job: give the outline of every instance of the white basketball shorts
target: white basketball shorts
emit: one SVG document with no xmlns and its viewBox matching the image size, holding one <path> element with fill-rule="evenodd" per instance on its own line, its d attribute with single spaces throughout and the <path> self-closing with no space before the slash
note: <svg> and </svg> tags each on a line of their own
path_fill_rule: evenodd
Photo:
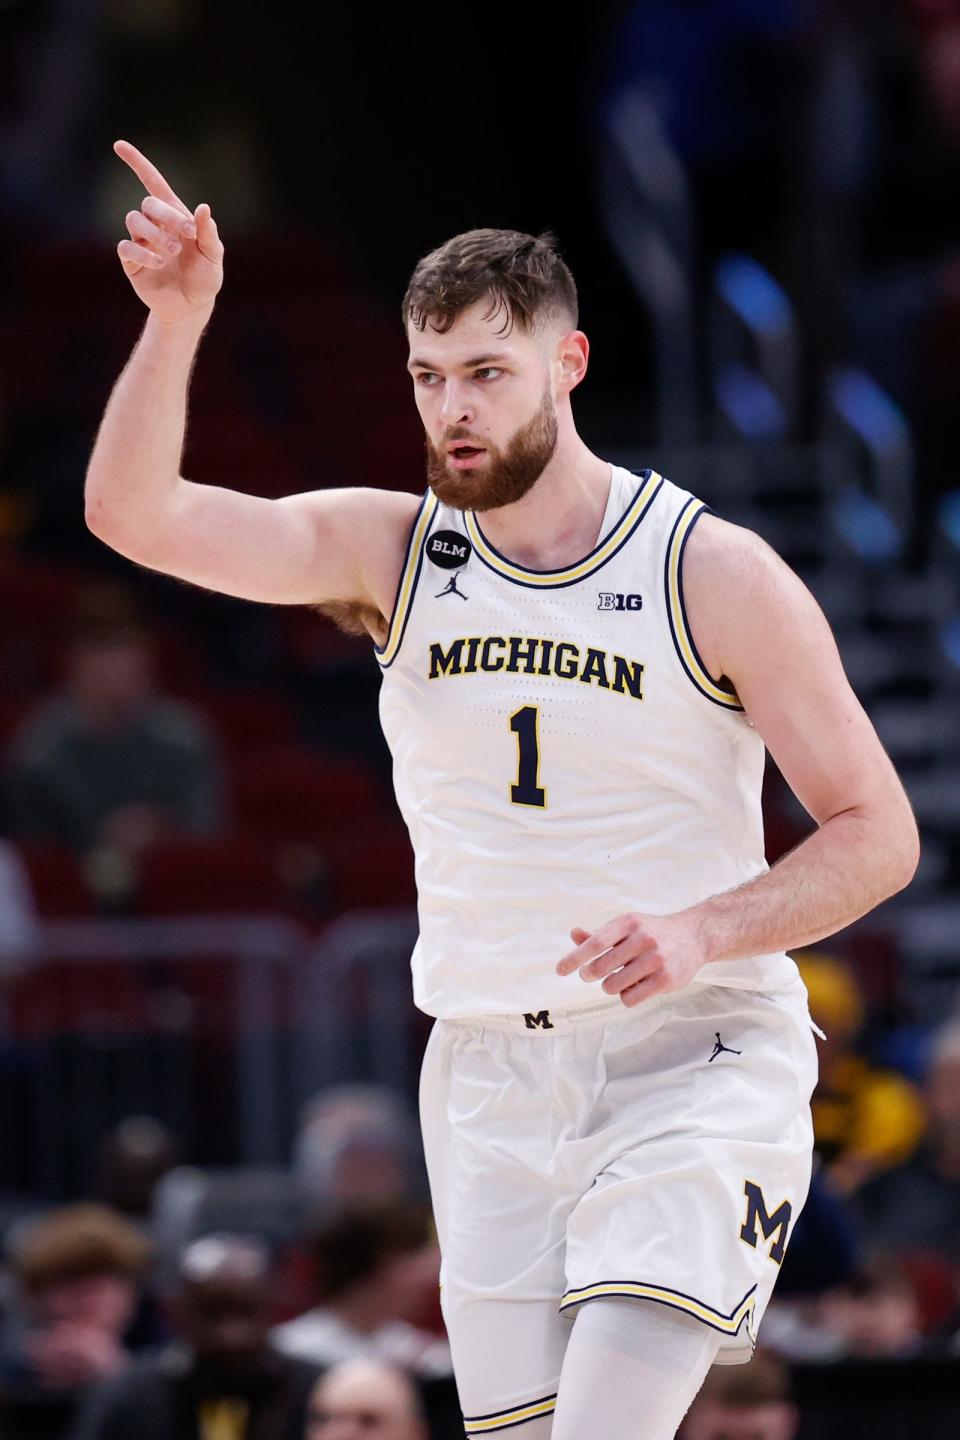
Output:
<svg viewBox="0 0 960 1440">
<path fill-rule="evenodd" d="M 608 999 L 582 1010 L 435 1022 L 423 1059 L 420 1103 L 425 1152 L 441 1253 L 441 1300 L 468 1437 L 492 1433 L 552 1411 L 571 1320 L 579 1306 L 597 1297 L 630 1297 L 680 1310 L 720 1333 L 719 1364 L 748 1360 L 789 1236 L 809 1189 L 813 1137 L 809 1103 L 818 1068 L 804 986 L 796 986 L 775 995 L 699 984 L 630 1009 Z"/>
</svg>

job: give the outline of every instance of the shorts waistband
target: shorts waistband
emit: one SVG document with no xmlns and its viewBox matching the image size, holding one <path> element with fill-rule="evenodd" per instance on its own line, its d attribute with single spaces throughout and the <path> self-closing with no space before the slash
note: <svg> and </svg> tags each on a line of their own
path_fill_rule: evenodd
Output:
<svg viewBox="0 0 960 1440">
<path fill-rule="evenodd" d="M 568 1033 L 584 1024 L 626 1021 L 654 1013 L 687 991 L 683 990 L 656 995 L 638 1006 L 628 1007 L 617 999 L 581 1006 L 568 1010 L 541 1009 L 519 1013 L 507 1013 L 448 1018 L 443 1019 L 443 1024 L 471 1028 L 493 1028 L 519 1033 L 547 1036 Z"/>
</svg>

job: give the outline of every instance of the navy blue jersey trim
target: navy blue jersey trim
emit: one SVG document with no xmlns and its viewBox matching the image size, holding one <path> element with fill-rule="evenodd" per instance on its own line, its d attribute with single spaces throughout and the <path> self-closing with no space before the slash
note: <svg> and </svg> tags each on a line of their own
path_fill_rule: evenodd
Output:
<svg viewBox="0 0 960 1440">
<path fill-rule="evenodd" d="M 641 1281 L 606 1281 L 579 1287 L 567 1293 L 575 1295 L 582 1291 L 603 1286 L 605 1293 L 581 1299 L 561 1300 L 559 1312 L 581 1305 L 608 1298 L 625 1298 L 663 1305 L 676 1309 L 727 1336 L 736 1336 L 750 1313 L 750 1308 L 745 1309 L 735 1329 L 731 1330 L 696 1314 L 681 1302 L 685 1300 L 716 1316 L 718 1320 L 732 1322 L 735 1315 L 757 1290 L 757 1284 L 752 1285 L 728 1314 L 685 1292 L 669 1287 Z M 639 1296 L 628 1289 L 616 1290 L 618 1286 L 631 1286 L 645 1286 L 657 1290 L 661 1294 Z M 668 1299 L 671 1295 L 677 1297 L 675 1301 Z"/>
<path fill-rule="evenodd" d="M 686 674 L 700 694 L 722 709 L 738 713 L 744 713 L 744 707 L 740 704 L 732 706 L 718 700 L 707 691 L 687 663 L 679 641 L 674 621 L 670 592 L 671 557 L 674 539 L 678 529 L 691 506 L 698 503 L 692 496 L 682 508 L 671 531 L 667 546 L 664 579 L 666 610 L 672 639 L 679 659 Z M 715 513 L 704 505 L 693 519 L 681 542 L 677 562 L 677 588 L 683 624 L 690 649 L 705 675 L 710 674 L 695 644 L 684 601 L 682 581 L 682 569 L 685 549 L 691 534 L 704 513 Z M 726 676 L 717 681 L 713 681 L 717 688 L 727 694 L 733 699 L 738 699 L 736 689 Z"/>
<path fill-rule="evenodd" d="M 380 646 L 374 643 L 374 648 L 377 654 L 383 654 L 389 645 L 390 635 L 408 565 L 416 527 L 431 491 L 427 490 L 423 496 L 413 518 L 408 536 L 390 615 L 388 619 L 388 628 L 386 641 L 384 645 Z"/>
<path fill-rule="evenodd" d="M 488 1420 L 495 1419 L 500 1416 L 513 1414 L 517 1411 L 546 1403 L 551 1400 L 555 1400 L 558 1392 L 553 1392 L 542 1397 L 504 1408 L 498 1411 L 479 1415 L 463 1416 L 465 1423 L 470 1424 Z M 527 1423 L 525 1420 L 516 1423 Z"/>
<path fill-rule="evenodd" d="M 534 1415 L 519 1419 L 505 1422 L 480 1432 L 475 1432 L 474 1436 L 469 1437 L 469 1440 L 480 1440 L 481 1435 L 501 1433 L 511 1428 L 531 1423 L 553 1415 L 552 1411 L 538 1415 Z M 471 1423 L 465 1419 L 465 1425 Z"/>
<path fill-rule="evenodd" d="M 385 645 L 381 647 L 375 644 L 374 647 L 381 669 L 386 670 L 394 663 L 400 651 L 407 626 L 409 621 L 422 568 L 426 540 L 435 521 L 440 506 L 436 506 L 423 535 L 402 626 L 393 649 L 393 653 L 389 661 L 384 662 L 379 659 L 390 646 L 393 626 L 397 608 L 410 561 L 411 551 L 418 524 L 427 501 L 431 498 L 432 492 L 428 489 L 425 493 L 416 513 L 411 526 L 399 579 Z"/>
<path fill-rule="evenodd" d="M 745 1311 L 735 1329 L 732 1330 L 694 1313 L 689 1308 L 678 1301 L 672 1301 L 663 1297 L 651 1295 L 637 1296 L 628 1291 L 609 1290 L 600 1295 L 559 1305 L 560 1314 L 576 1306 L 591 1304 L 599 1300 L 614 1298 L 634 1299 L 639 1303 L 658 1304 L 675 1310 L 727 1337 L 737 1337 L 750 1311 Z"/>
<path fill-rule="evenodd" d="M 662 477 L 634 522 L 606 558 L 581 576 L 549 584 L 524 581 L 507 574 L 483 555 L 478 546 L 474 551 L 480 560 L 494 573 L 513 584 L 539 591 L 546 591 L 584 583 L 603 569 L 621 550 L 642 522 L 661 491 L 664 481 Z M 525 567 L 519 567 L 500 553 L 483 533 L 475 514 L 474 522 L 486 545 L 506 565 L 527 570 L 531 574 L 544 576 L 563 573 L 573 567 L 567 566 L 554 570 L 538 571 Z M 586 556 L 574 563 L 578 566 L 589 564 L 590 559 L 602 548 L 603 540 Z M 624 513 L 626 514 L 635 502 L 642 489 L 642 484 L 634 494 Z M 643 484 L 647 483 L 652 472 L 647 470 Z"/>
</svg>

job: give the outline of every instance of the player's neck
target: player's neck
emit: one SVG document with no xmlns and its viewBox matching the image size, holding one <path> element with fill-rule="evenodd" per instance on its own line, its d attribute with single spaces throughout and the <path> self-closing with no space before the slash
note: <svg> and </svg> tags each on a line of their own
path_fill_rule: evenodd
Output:
<svg viewBox="0 0 960 1440">
<path fill-rule="evenodd" d="M 482 530 L 493 545 L 507 558 L 527 568 L 541 570 L 564 568 L 589 554 L 597 544 L 609 496 L 612 472 L 610 463 L 593 454 L 574 432 L 568 441 L 562 437 L 546 469 L 527 495 L 513 504 L 484 512 L 481 518 Z"/>
</svg>

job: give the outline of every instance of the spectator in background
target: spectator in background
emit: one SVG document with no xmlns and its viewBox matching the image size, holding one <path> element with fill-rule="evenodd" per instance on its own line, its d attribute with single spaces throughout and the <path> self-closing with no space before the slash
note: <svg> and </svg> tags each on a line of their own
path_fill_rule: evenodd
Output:
<svg viewBox="0 0 960 1440">
<path fill-rule="evenodd" d="M 894 1260 L 874 1260 L 846 1285 L 823 1296 L 820 1303 L 820 1318 L 823 1329 L 834 1338 L 833 1359 L 896 1360 L 914 1358 L 923 1347 L 919 1299 L 908 1274 Z"/>
<path fill-rule="evenodd" d="M 195 1241 L 181 1256 L 180 1287 L 173 1306 L 179 1341 L 135 1366 L 90 1397 L 71 1440 L 248 1440 L 304 1440 L 308 1397 L 317 1378 L 317 1366 L 279 1354 L 269 1341 L 268 1327 L 272 1296 L 272 1270 L 266 1249 L 248 1238 L 212 1234 Z"/>
<path fill-rule="evenodd" d="M 310 1398 L 305 1440 L 429 1440 L 427 1427 L 418 1391 L 412 1380 L 403 1371 L 381 1361 L 351 1360 L 340 1363 L 317 1381 Z"/>
<path fill-rule="evenodd" d="M 917 1149 L 924 1131 L 924 1112 L 920 1097 L 905 1076 L 873 1066 L 856 1048 L 864 1023 L 864 1003 L 852 970 L 836 958 L 811 951 L 794 956 L 809 994 L 811 1015 L 827 1034 L 821 1048 L 820 1079 L 811 1104 L 817 1153 L 825 1164 L 832 1186 L 842 1194 L 851 1195 L 870 1178 L 903 1162 Z"/>
<path fill-rule="evenodd" d="M 799 1425 L 798 1411 L 792 1401 L 788 1371 L 782 1362 L 770 1352 L 758 1351 L 748 1365 L 742 1366 L 714 1366 L 695 1400 L 679 1433 L 682 1440 L 793 1440 Z"/>
<path fill-rule="evenodd" d="M 293 1148 L 292 1165 L 309 1221 L 320 1222 L 346 1205 L 369 1200 L 400 1200 L 425 1194 L 425 1177 L 419 1133 L 403 1097 L 383 1086 L 369 1084 L 335 1086 L 318 1094 L 304 1109 Z"/>
<path fill-rule="evenodd" d="M 20 1291 L 19 1305 L 10 1314 L 0 1348 L 0 1382 L 7 1412 L 37 1418 L 30 1432 L 59 1434 L 71 1418 L 84 1391 L 96 1383 L 122 1373 L 131 1362 L 142 1282 L 150 1256 L 149 1245 L 127 1221 L 101 1205 L 75 1205 L 56 1210 L 31 1223 L 12 1246 L 11 1267 Z"/>
<path fill-rule="evenodd" d="M 15 839 L 57 841 L 90 858 L 93 881 L 112 876 L 111 861 L 130 865 L 144 848 L 167 835 L 182 832 L 201 834 L 217 831 L 222 821 L 220 758 L 211 735 L 191 709 L 156 692 L 149 639 L 135 619 L 120 617 L 83 622 L 73 635 L 68 657 L 66 685 L 26 721 L 10 748 L 6 789 L 10 827 Z"/>
<path fill-rule="evenodd" d="M 439 1252 L 428 1209 L 415 1202 L 391 1201 L 353 1206 L 327 1222 L 313 1237 L 320 1305 L 275 1329 L 273 1338 L 280 1349 L 325 1367 L 348 1359 L 374 1358 L 392 1362 L 421 1377 L 440 1377 L 453 1373 L 448 1342 L 422 1327 L 422 1317 L 435 1301 L 439 1274 Z"/>
<path fill-rule="evenodd" d="M 803 1211 L 795 1221 L 775 1294 L 763 1319 L 763 1341 L 766 1348 L 792 1361 L 814 1361 L 833 1358 L 835 1342 L 822 1326 L 820 1310 L 821 1295 L 853 1279 L 859 1269 L 859 1236 L 850 1206 L 844 1197 L 835 1192 L 819 1161 L 815 1158 L 810 1191 Z"/>
<path fill-rule="evenodd" d="M 100 1192 L 104 1201 L 144 1228 L 148 1228 L 153 1195 L 159 1181 L 175 1166 L 177 1159 L 177 1141 L 170 1129 L 151 1116 L 139 1115 L 126 1118 L 105 1138 L 100 1157 Z"/>
<path fill-rule="evenodd" d="M 868 1243 L 875 1249 L 896 1253 L 920 1250 L 940 1252 L 953 1266 L 960 1266 L 960 1020 L 953 1020 L 934 1036 L 924 1091 L 927 1119 L 927 1137 L 912 1159 L 882 1175 L 861 1190 L 857 1202 Z"/>
</svg>

